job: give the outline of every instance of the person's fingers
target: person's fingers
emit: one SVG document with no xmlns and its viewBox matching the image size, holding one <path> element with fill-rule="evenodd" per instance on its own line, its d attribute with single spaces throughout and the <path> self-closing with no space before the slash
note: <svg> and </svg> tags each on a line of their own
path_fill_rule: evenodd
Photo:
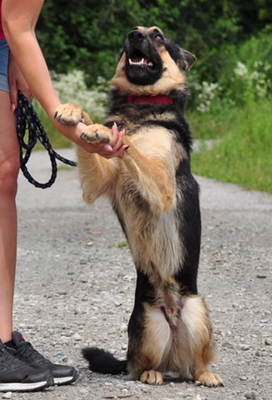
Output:
<svg viewBox="0 0 272 400">
<path fill-rule="evenodd" d="M 118 130 L 117 125 L 114 121 L 114 123 L 111 129 L 112 131 L 112 135 L 111 142 L 112 146 L 114 146 L 116 141 L 118 137 Z"/>
<path fill-rule="evenodd" d="M 112 134 L 111 145 L 114 151 L 118 150 L 123 143 L 124 133 L 125 135 L 125 130 L 123 130 L 119 131 L 116 123 L 114 123 L 112 127 Z"/>
<path fill-rule="evenodd" d="M 114 153 L 113 148 L 108 144 L 87 144 L 87 142 L 85 146 L 84 144 L 84 148 L 89 152 L 92 153 L 96 153 L 101 156 L 107 158 L 111 158 Z"/>
<path fill-rule="evenodd" d="M 124 151 L 126 151 L 129 147 L 128 145 L 122 144 L 118 149 L 114 150 L 112 148 L 109 152 L 108 146 L 107 148 L 105 147 L 109 145 L 97 145 L 102 147 L 98 148 L 96 148 L 95 151 L 98 154 L 103 157 L 108 159 L 116 157 L 122 158 Z"/>
<path fill-rule="evenodd" d="M 125 145 L 124 143 L 115 153 L 115 157 L 123 158 L 122 157 L 123 155 L 126 150 L 128 150 L 129 146 Z"/>
<path fill-rule="evenodd" d="M 124 144 L 124 137 L 125 131 L 123 130 L 119 132 L 118 133 L 117 138 L 115 144 L 113 145 L 113 149 L 114 151 L 118 150 L 121 146 L 122 145 Z"/>
<path fill-rule="evenodd" d="M 81 143 L 86 150 L 90 153 L 96 153 L 100 156 L 109 159 L 115 157 L 122 157 L 124 152 L 129 146 L 123 143 L 124 139 L 125 130 L 119 131 L 116 123 L 114 123 L 112 127 L 112 139 L 110 143 L 90 144 L 84 143 L 84 145 Z"/>
<path fill-rule="evenodd" d="M 17 107 L 18 97 L 18 91 L 16 81 L 14 80 L 9 82 L 10 90 L 10 99 L 12 112 L 14 112 Z"/>
<path fill-rule="evenodd" d="M 33 94 L 28 87 L 23 87 L 18 89 L 27 97 L 30 102 L 32 102 L 33 98 L 34 98 Z"/>
</svg>

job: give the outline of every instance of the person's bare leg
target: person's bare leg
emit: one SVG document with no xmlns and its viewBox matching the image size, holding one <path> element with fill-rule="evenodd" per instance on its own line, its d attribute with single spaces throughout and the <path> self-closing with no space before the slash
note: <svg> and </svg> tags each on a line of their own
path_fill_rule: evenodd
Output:
<svg viewBox="0 0 272 400">
<path fill-rule="evenodd" d="M 9 92 L 0 91 L 0 339 L 4 342 L 11 340 L 12 326 L 13 303 L 16 261 L 17 231 L 17 225 L 16 204 L 15 200 L 17 191 L 17 180 L 19 168 L 19 150 L 15 126 L 15 117 L 11 110 Z"/>
</svg>

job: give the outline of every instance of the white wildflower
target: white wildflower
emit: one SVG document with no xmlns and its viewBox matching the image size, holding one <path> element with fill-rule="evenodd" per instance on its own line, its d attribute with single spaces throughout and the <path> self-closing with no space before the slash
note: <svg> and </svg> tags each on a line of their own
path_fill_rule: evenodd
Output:
<svg viewBox="0 0 272 400">
<path fill-rule="evenodd" d="M 247 75 L 248 71 L 246 65 L 239 61 L 237 63 L 236 69 L 235 67 L 234 72 L 237 76 L 241 77 L 245 77 Z"/>
<path fill-rule="evenodd" d="M 93 117 L 97 117 L 101 119 L 105 116 L 105 103 L 107 100 L 108 95 L 105 92 L 97 90 L 89 90 L 86 85 L 84 78 L 84 73 L 79 70 L 74 70 L 66 74 L 60 74 L 52 73 L 52 78 L 56 89 L 62 102 L 65 103 L 75 103 L 82 107 L 86 111 Z M 101 84 L 101 78 L 98 83 Z"/>
<path fill-rule="evenodd" d="M 212 101 L 220 88 L 218 84 L 219 83 L 209 83 L 203 80 L 202 84 L 199 89 L 200 93 L 198 94 L 199 104 L 196 109 L 202 113 L 205 113 L 209 111 L 211 106 Z"/>
</svg>

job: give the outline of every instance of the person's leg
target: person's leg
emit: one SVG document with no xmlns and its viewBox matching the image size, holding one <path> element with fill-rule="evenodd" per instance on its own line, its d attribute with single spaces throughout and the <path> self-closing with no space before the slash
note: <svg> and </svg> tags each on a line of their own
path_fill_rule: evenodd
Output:
<svg viewBox="0 0 272 400">
<path fill-rule="evenodd" d="M 9 93 L 5 91 L 0 91 L 0 338 L 4 343 L 12 339 L 12 315 L 14 288 L 16 257 L 17 225 L 16 208 L 15 200 L 17 189 L 17 179 L 19 168 L 19 149 L 16 135 L 15 118 L 11 110 Z"/>
<path fill-rule="evenodd" d="M 33 368 L 15 356 L 11 349 L 7 346 L 12 342 L 13 329 L 12 322 L 14 289 L 16 262 L 17 232 L 17 227 L 16 204 L 15 200 L 17 191 L 17 180 L 19 169 L 19 147 L 16 132 L 15 117 L 11 110 L 8 80 L 7 74 L 8 64 L 8 57 L 9 51 L 4 39 L 0 41 L 0 392 L 7 391 L 27 391 L 40 390 L 54 384 L 54 379 L 52 373 L 48 368 L 36 366 Z"/>
</svg>

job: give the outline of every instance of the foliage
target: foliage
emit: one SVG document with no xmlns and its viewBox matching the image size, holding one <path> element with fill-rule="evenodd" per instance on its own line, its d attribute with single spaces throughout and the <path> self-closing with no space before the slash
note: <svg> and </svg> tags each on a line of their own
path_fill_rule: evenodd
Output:
<svg viewBox="0 0 272 400">
<path fill-rule="evenodd" d="M 107 104 L 108 98 L 107 92 L 104 89 L 108 87 L 108 83 L 102 78 L 99 78 L 95 90 L 91 90 L 87 88 L 85 80 L 83 71 L 78 70 L 74 70 L 66 74 L 62 74 L 52 73 L 52 77 L 55 89 L 56 89 L 63 104 L 64 103 L 70 102 L 73 98 L 73 102 L 82 107 L 86 111 L 90 113 L 94 121 L 100 121 L 104 118 L 105 114 L 105 105 Z"/>
<path fill-rule="evenodd" d="M 227 54 L 225 66 L 221 71 L 216 82 L 204 82 L 200 85 L 197 81 L 198 75 L 193 75 L 193 82 L 191 86 L 192 96 L 189 106 L 188 116 L 194 136 L 203 140 L 216 139 L 212 148 L 204 148 L 193 156 L 193 171 L 198 174 L 222 180 L 241 184 L 246 188 L 262 190 L 272 193 L 272 184 L 271 171 L 272 165 L 271 148 L 272 136 L 271 129 L 272 123 L 271 110 L 272 66 L 272 35 L 263 33 L 249 39 L 239 46 L 227 46 L 219 51 Z"/>
<path fill-rule="evenodd" d="M 191 91 L 191 97 L 188 105 L 190 109 L 196 109 L 203 113 L 211 111 L 217 114 L 222 108 L 227 108 L 235 106 L 242 106 L 246 104 L 250 98 L 255 101 L 260 101 L 266 98 L 271 98 L 272 80 L 272 34 L 261 34 L 248 40 L 239 46 L 227 45 L 220 49 L 219 54 L 219 58 L 225 60 L 224 67 L 222 67 L 216 81 L 201 81 L 201 74 L 196 70 L 191 72 L 189 79 Z"/>
<path fill-rule="evenodd" d="M 270 0 L 252 0 L 249 5 L 248 2 L 229 0 L 216 1 L 204 0 L 151 0 L 147 2 L 143 0 L 128 0 L 124 1 L 110 0 L 102 0 L 98 2 L 93 0 L 69 1 L 60 0 L 56 1 L 46 0 L 41 15 L 37 28 L 37 35 L 50 69 L 60 73 L 66 73 L 74 69 L 79 69 L 84 71 L 87 77 L 87 84 L 95 84 L 99 75 L 109 80 L 114 72 L 117 56 L 129 31 L 136 25 L 142 25 L 147 26 L 158 25 L 175 41 L 195 54 L 199 58 L 198 68 L 201 79 L 210 81 L 216 79 L 224 61 L 218 62 L 218 49 L 227 43 L 236 45 L 252 34 L 263 29 L 270 30 L 272 7 Z"/>
<path fill-rule="evenodd" d="M 219 141 L 210 149 L 207 148 L 194 154 L 192 162 L 193 168 L 193 172 L 197 174 L 221 180 L 240 184 L 249 189 L 255 189 L 272 193 L 272 181 L 271 172 L 272 168 L 271 145 L 271 134 L 272 118 L 270 110 L 271 106 L 270 101 L 264 100 L 261 107 L 255 102 L 250 102 L 242 109 L 237 109 L 233 108 L 226 117 L 228 129 L 223 138 Z M 211 114 L 206 117 L 212 119 Z M 216 123 L 214 128 L 216 130 Z"/>
</svg>

